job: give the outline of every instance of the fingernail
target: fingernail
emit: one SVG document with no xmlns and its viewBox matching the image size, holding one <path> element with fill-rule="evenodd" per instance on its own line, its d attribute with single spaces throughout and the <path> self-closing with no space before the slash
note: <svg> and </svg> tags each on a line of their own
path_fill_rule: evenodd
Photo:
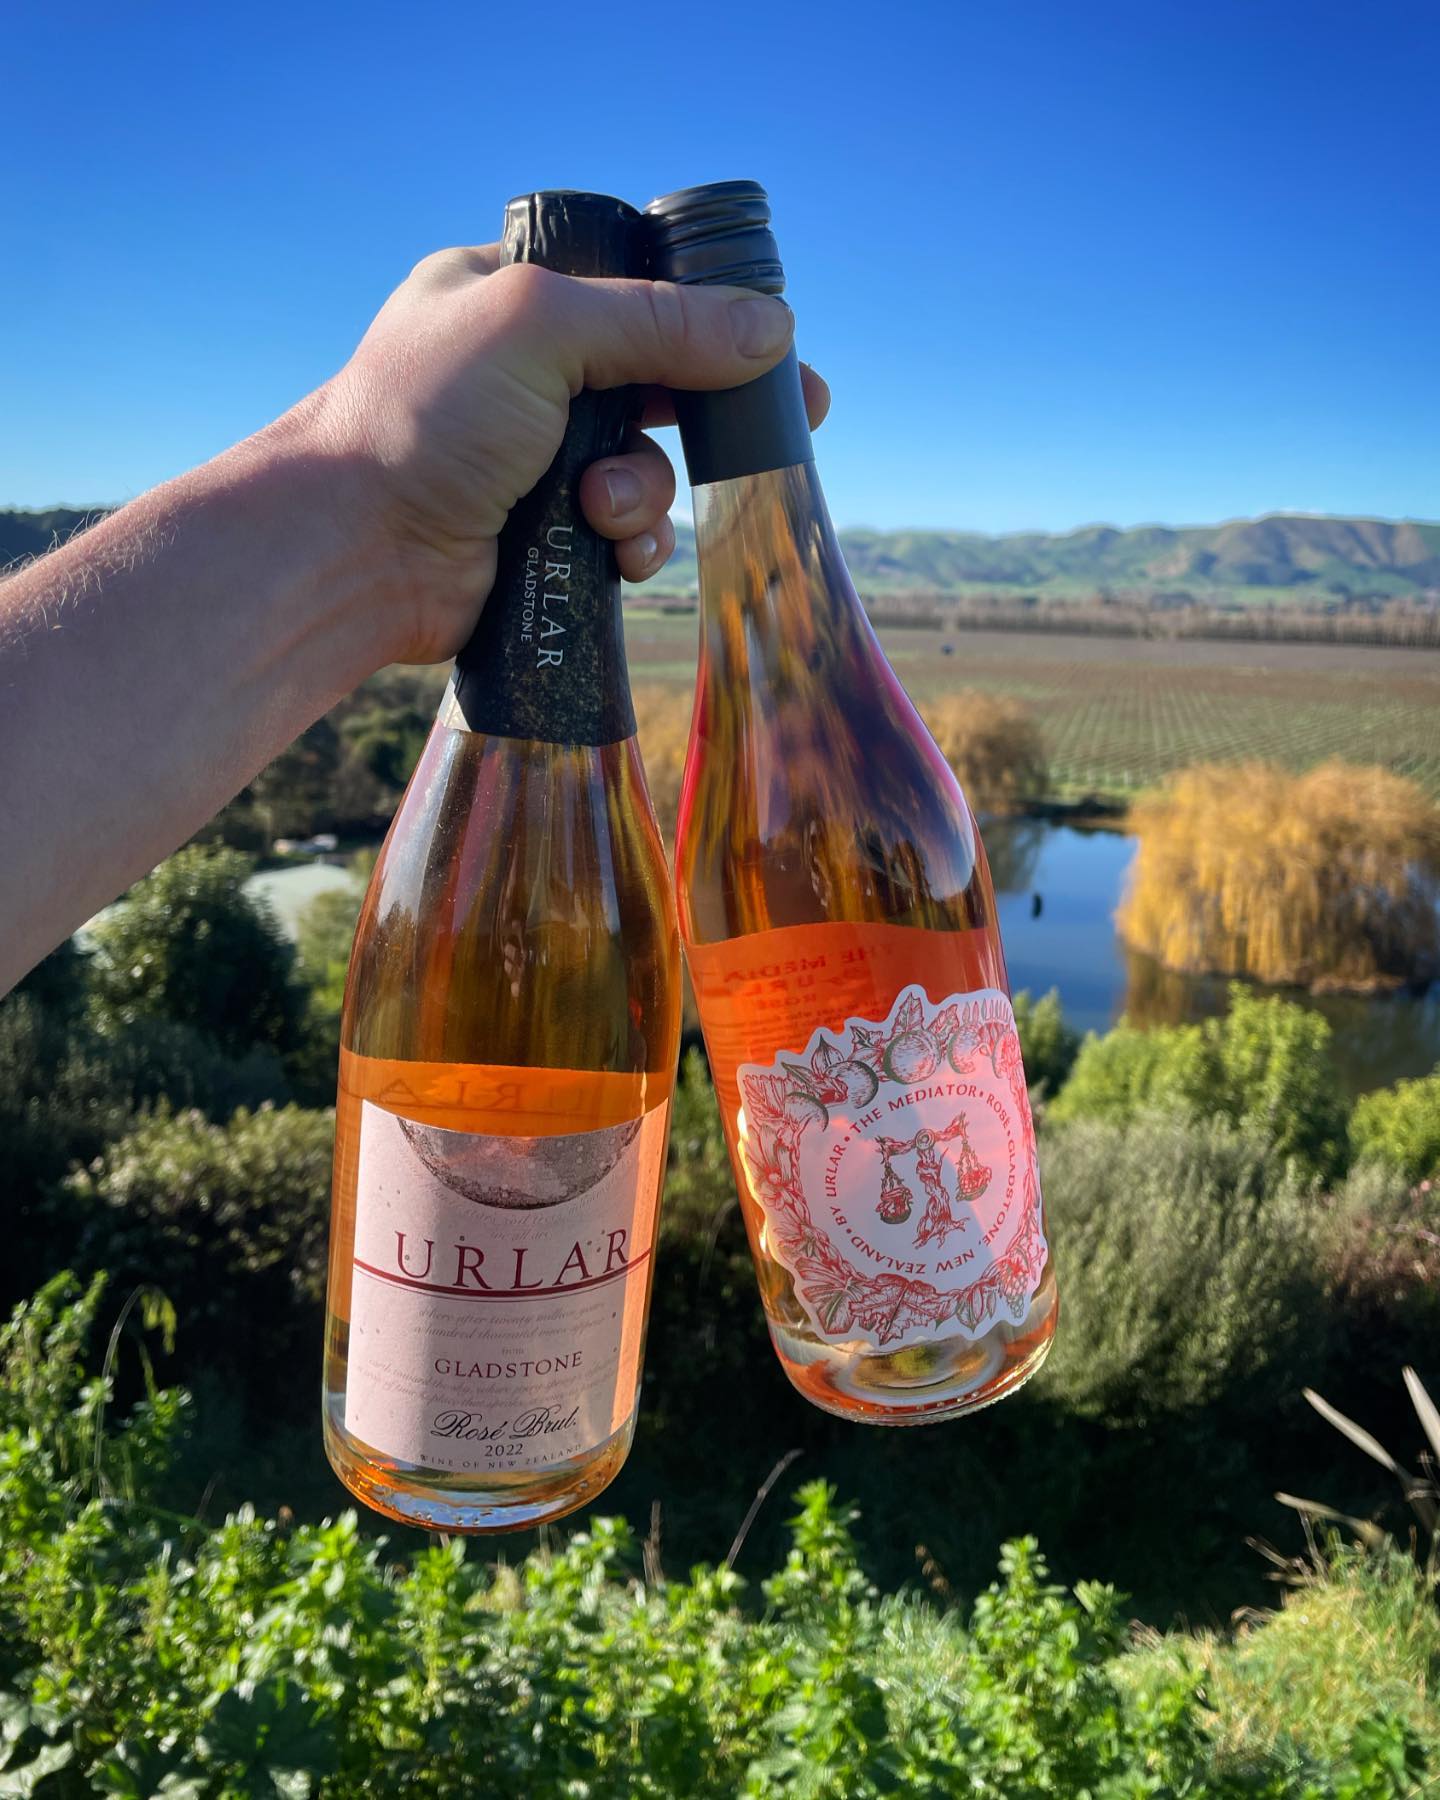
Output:
<svg viewBox="0 0 1440 1800">
<path fill-rule="evenodd" d="M 735 344 L 742 354 L 757 357 L 769 355 L 789 342 L 793 326 L 793 315 L 784 303 L 772 297 L 757 296 L 732 302 L 732 326 Z"/>
<path fill-rule="evenodd" d="M 647 532 L 638 535 L 632 540 L 638 554 L 642 560 L 642 566 L 648 569 L 658 556 L 658 541 L 655 535 Z"/>
<path fill-rule="evenodd" d="M 618 518 L 634 510 L 640 503 L 642 496 L 642 485 L 637 475 L 631 470 L 621 467 L 613 467 L 606 471 L 604 479 L 612 515 Z"/>
</svg>

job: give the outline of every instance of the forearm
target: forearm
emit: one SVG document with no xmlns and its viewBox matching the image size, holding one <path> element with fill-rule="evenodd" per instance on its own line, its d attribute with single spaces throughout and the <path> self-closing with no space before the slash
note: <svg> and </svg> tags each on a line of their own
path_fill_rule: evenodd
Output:
<svg viewBox="0 0 1440 1800">
<path fill-rule="evenodd" d="M 376 667 L 388 641 L 385 559 L 369 541 L 361 466 L 321 448 L 322 435 L 308 428 L 314 401 L 211 463 L 147 494 L 76 540 L 0 582 L 0 990 L 199 828 L 289 741 Z"/>
</svg>

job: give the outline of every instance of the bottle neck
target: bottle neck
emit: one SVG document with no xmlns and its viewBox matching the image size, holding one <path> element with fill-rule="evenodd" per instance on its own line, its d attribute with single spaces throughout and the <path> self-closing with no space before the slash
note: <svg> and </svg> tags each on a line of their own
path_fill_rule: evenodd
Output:
<svg viewBox="0 0 1440 1800">
<path fill-rule="evenodd" d="M 786 357 L 766 374 L 740 387 L 709 392 L 675 390 L 673 398 L 691 486 L 699 487 L 808 463 L 814 457 L 797 356 L 792 346 Z"/>
<path fill-rule="evenodd" d="M 621 446 L 631 402 L 625 389 L 599 393 L 584 391 L 572 401 L 566 435 L 546 476 L 513 508 L 498 541 L 496 578 L 475 633 L 459 654 L 439 718 L 448 726 L 513 738 L 597 746 L 627 739 L 636 731 L 624 646 L 620 584 L 613 545 L 590 529 L 580 508 L 578 488 L 585 467 Z"/>
<path fill-rule="evenodd" d="M 719 684 L 737 701 L 750 691 L 770 705 L 815 689 L 844 690 L 884 659 L 844 564 L 813 462 L 807 462 L 694 489 L 696 543 L 701 592 L 701 691 Z"/>
</svg>

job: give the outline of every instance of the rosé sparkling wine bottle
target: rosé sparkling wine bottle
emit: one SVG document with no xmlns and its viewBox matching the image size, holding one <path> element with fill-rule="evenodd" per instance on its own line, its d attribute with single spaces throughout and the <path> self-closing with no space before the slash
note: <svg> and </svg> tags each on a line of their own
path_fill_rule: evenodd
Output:
<svg viewBox="0 0 1440 1800">
<path fill-rule="evenodd" d="M 395 1519 L 447 1531 L 493 1532 L 556 1518 L 593 1498 L 623 1465 L 634 1427 L 679 1031 L 679 951 L 673 897 L 634 734 L 613 550 L 582 521 L 576 487 L 586 465 L 619 448 L 631 405 L 623 391 L 575 399 L 563 445 L 542 482 L 515 508 L 500 540 L 497 581 L 474 637 L 460 655 L 437 720 L 380 854 L 357 927 L 343 1010 L 324 1383 L 325 1448 L 341 1480 L 364 1502 Z M 507 211 L 506 254 L 580 276 L 631 274 L 643 245 L 638 212 L 603 196 L 556 192 L 517 199 Z"/>
<path fill-rule="evenodd" d="M 702 613 L 699 672 L 676 844 L 681 931 L 772 1338 L 787 1376 L 816 1405 L 847 1418 L 889 1425 L 917 1424 L 978 1409 L 1018 1387 L 1044 1360 L 1058 1307 L 1037 1174 L 1035 1139 L 985 854 L 963 793 L 887 662 L 845 570 L 815 471 L 794 353 L 774 372 L 736 391 L 675 396 L 694 502 Z M 779 294 L 784 283 L 763 189 L 747 181 L 684 190 L 650 204 L 652 275 L 678 282 L 726 282 Z"/>
</svg>

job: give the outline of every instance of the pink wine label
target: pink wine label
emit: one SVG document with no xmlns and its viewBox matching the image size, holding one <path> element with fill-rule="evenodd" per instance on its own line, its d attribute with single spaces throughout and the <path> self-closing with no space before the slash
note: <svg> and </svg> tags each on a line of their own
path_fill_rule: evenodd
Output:
<svg viewBox="0 0 1440 1800">
<path fill-rule="evenodd" d="M 416 1122 L 365 1101 L 361 1121 L 345 1424 L 348 1431 L 381 1454 L 432 1469 L 479 1475 L 540 1470 L 592 1450 L 624 1425 L 634 1406 L 669 1109 L 667 1105 L 611 1128 L 528 1138 L 458 1132 Z"/>
<path fill-rule="evenodd" d="M 1001 1321 L 1023 1321 L 1046 1263 L 1033 1125 L 1011 1002 L 998 988 L 956 995 L 935 1006 L 917 984 L 904 988 L 884 1020 L 849 1018 L 839 1033 L 816 1030 L 803 1050 L 740 1068 L 740 1144 L 750 1192 L 766 1216 L 769 1248 L 794 1275 L 797 1296 L 816 1329 L 828 1340 L 895 1350 L 956 1332 L 978 1339 Z"/>
</svg>

